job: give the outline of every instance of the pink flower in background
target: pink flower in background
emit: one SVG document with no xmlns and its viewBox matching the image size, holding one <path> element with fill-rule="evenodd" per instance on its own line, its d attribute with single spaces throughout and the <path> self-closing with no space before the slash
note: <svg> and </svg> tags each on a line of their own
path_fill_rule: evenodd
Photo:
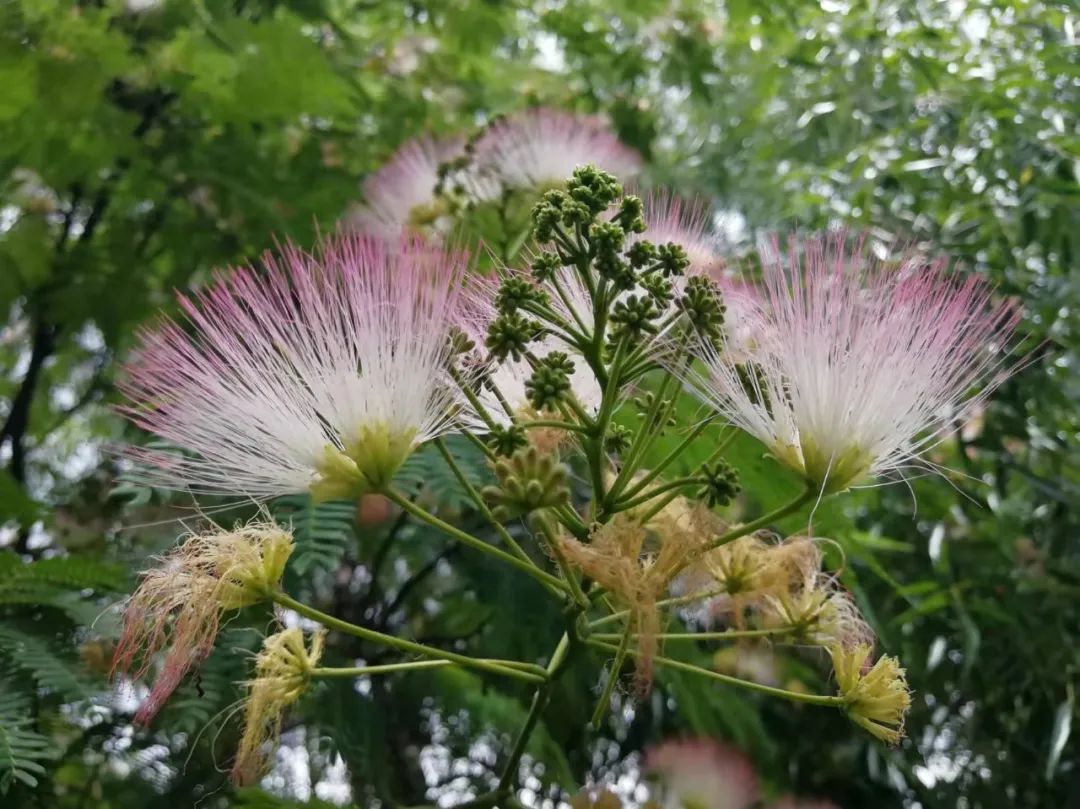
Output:
<svg viewBox="0 0 1080 809">
<path fill-rule="evenodd" d="M 478 173 L 508 188 L 532 188 L 564 183 L 576 168 L 591 164 L 624 180 L 637 174 L 642 164 L 641 156 L 634 150 L 620 142 L 603 118 L 576 114 L 556 109 L 536 108 L 496 121 L 476 143 L 475 164 Z"/>
<path fill-rule="evenodd" d="M 875 258 L 860 241 L 850 248 L 841 232 L 793 241 L 786 258 L 776 245 L 762 253 L 764 281 L 761 293 L 761 324 L 748 366 L 745 353 L 701 346 L 704 371 L 690 381 L 701 397 L 736 425 L 763 441 L 777 459 L 804 474 L 810 483 L 824 491 L 839 490 L 867 476 L 900 471 L 919 462 L 921 454 L 938 442 L 965 410 L 979 403 L 1002 378 L 1008 344 L 1020 314 L 1013 306 L 994 304 L 991 290 L 979 277 L 947 275 L 945 260 L 928 261 L 913 255 L 889 262 Z"/>
<path fill-rule="evenodd" d="M 659 781 L 662 809 L 749 809 L 758 798 L 759 789 L 756 775 L 750 762 L 741 752 L 704 738 L 666 742 L 648 751 L 645 758 L 645 770 Z"/>
<path fill-rule="evenodd" d="M 350 235 L 328 238 L 314 254 L 287 245 L 279 257 L 265 256 L 261 273 L 250 267 L 220 275 L 212 285 L 190 297 L 178 296 L 187 324 L 170 321 L 143 333 L 122 387 L 132 404 L 124 410 L 135 423 L 182 451 L 151 448 L 133 451 L 141 477 L 153 485 L 265 497 L 322 487 L 324 496 L 347 496 L 340 488 L 351 481 L 361 489 L 392 471 L 419 443 L 455 429 L 451 408 L 458 394 L 446 382 L 444 368 L 449 352 L 447 330 L 458 317 L 466 256 L 413 241 L 389 244 L 373 239 Z"/>
<path fill-rule="evenodd" d="M 383 167 L 366 178 L 363 187 L 363 203 L 355 208 L 347 218 L 346 225 L 351 230 L 393 241 L 413 231 L 418 220 L 434 217 L 440 165 L 462 155 L 464 143 L 460 138 L 439 139 L 426 135 L 410 141 L 401 146 Z"/>
</svg>

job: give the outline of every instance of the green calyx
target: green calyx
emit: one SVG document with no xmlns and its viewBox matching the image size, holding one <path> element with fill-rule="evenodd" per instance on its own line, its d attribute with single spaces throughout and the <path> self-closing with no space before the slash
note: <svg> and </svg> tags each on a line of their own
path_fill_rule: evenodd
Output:
<svg viewBox="0 0 1080 809">
<path fill-rule="evenodd" d="M 385 425 L 361 427 L 356 436 L 341 449 L 328 444 L 317 466 L 319 477 L 310 487 L 311 495 L 318 500 L 351 499 L 367 493 L 381 491 L 389 485 L 394 475 L 415 448 L 415 429 L 393 430 Z"/>
</svg>

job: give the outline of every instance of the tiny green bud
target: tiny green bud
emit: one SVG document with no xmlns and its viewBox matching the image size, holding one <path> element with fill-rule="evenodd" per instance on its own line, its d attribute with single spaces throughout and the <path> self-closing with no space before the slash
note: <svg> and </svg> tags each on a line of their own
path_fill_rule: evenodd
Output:
<svg viewBox="0 0 1080 809">
<path fill-rule="evenodd" d="M 627 195 L 621 202 L 615 221 L 628 233 L 642 233 L 647 229 L 643 214 L 644 208 L 640 197 L 633 195 Z"/>
<path fill-rule="evenodd" d="M 456 326 L 452 326 L 449 331 L 448 338 L 450 345 L 451 354 L 455 356 L 468 353 L 474 350 L 476 346 L 475 342 L 461 329 Z"/>
<path fill-rule="evenodd" d="M 553 252 L 541 252 L 533 259 L 531 267 L 534 279 L 541 283 L 551 281 L 564 264 L 558 254 Z"/>
<path fill-rule="evenodd" d="M 725 308 L 717 285 L 709 278 L 702 276 L 695 276 L 687 280 L 685 290 L 679 301 L 679 305 L 696 331 L 703 336 L 713 340 L 719 340 L 724 319 Z"/>
<path fill-rule="evenodd" d="M 525 385 L 526 394 L 531 405 L 539 411 L 550 409 L 564 399 L 571 389 L 569 374 L 575 369 L 573 363 L 564 352 L 553 352 L 539 361 L 532 375 Z"/>
<path fill-rule="evenodd" d="M 657 259 L 660 265 L 659 269 L 666 276 L 681 276 L 690 265 L 690 261 L 685 250 L 682 246 L 672 242 L 657 247 Z"/>
<path fill-rule="evenodd" d="M 633 431 L 624 425 L 612 424 L 609 428 L 604 440 L 605 450 L 610 453 L 621 453 L 625 451 L 629 448 L 633 435 Z"/>
<path fill-rule="evenodd" d="M 660 313 L 649 296 L 631 295 L 624 299 L 617 301 L 613 309 L 610 317 L 612 325 L 612 339 L 616 341 L 625 337 L 634 342 L 640 340 L 644 335 L 655 333 L 657 329 L 653 321 Z"/>
<path fill-rule="evenodd" d="M 525 429 L 519 425 L 511 424 L 506 426 L 496 425 L 488 434 L 486 443 L 500 456 L 508 457 L 513 455 L 517 450 L 529 445 Z"/>
<path fill-rule="evenodd" d="M 642 239 L 633 243 L 628 249 L 626 253 L 628 259 L 632 267 L 636 269 L 641 269 L 652 264 L 658 260 L 658 252 L 656 247 L 650 240 Z"/>
<path fill-rule="evenodd" d="M 710 507 L 727 505 L 741 490 L 737 471 L 729 464 L 722 459 L 710 466 L 703 466 L 701 472 L 706 482 L 700 495 Z"/>
<path fill-rule="evenodd" d="M 521 277 L 512 276 L 504 279 L 498 290 L 496 298 L 496 306 L 501 314 L 513 314 L 520 307 L 531 302 L 544 303 L 548 300 L 545 292 Z"/>
<path fill-rule="evenodd" d="M 503 361 L 510 357 L 515 361 L 521 361 L 529 343 L 536 339 L 544 330 L 537 321 L 525 318 L 516 312 L 511 314 L 502 314 L 493 321 L 489 327 L 485 345 L 496 359 Z"/>
</svg>

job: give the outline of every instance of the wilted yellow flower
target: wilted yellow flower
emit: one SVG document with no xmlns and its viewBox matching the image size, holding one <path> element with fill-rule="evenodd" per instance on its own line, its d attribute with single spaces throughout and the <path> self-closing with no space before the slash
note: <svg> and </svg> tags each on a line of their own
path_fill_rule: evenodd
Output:
<svg viewBox="0 0 1080 809">
<path fill-rule="evenodd" d="M 851 647 L 837 645 L 830 648 L 836 678 L 840 695 L 844 698 L 847 712 L 850 718 L 877 738 L 891 744 L 897 743 L 903 735 L 904 716 L 911 706 L 911 698 L 904 671 L 895 658 L 883 655 L 869 670 L 865 670 L 872 648 L 864 643 Z"/>
<path fill-rule="evenodd" d="M 648 534 L 645 528 L 624 514 L 619 514 L 610 523 L 593 527 L 588 545 L 571 538 L 563 538 L 559 545 L 567 559 L 623 602 L 630 613 L 630 629 L 638 634 L 639 664 L 637 668 L 639 688 L 646 689 L 651 682 L 653 658 L 656 650 L 656 638 L 660 628 L 660 615 L 656 603 L 688 559 L 701 550 L 701 543 L 692 536 L 683 537 L 661 533 L 655 547 L 646 548 Z"/>
<path fill-rule="evenodd" d="M 230 530 L 219 528 L 191 536 L 161 559 L 161 565 L 144 573 L 141 583 L 125 607 L 123 630 L 113 654 L 112 672 L 124 672 L 136 678 L 144 675 L 159 652 L 169 647 L 157 679 L 135 717 L 137 723 L 149 723 L 190 670 L 197 667 L 211 653 L 223 613 L 259 602 L 278 584 L 293 548 L 292 534 L 273 523 L 253 522 Z"/>
<path fill-rule="evenodd" d="M 265 766 L 267 750 L 279 738 L 283 711 L 299 699 L 306 689 L 312 670 L 317 666 L 323 651 L 324 633 L 321 629 L 312 636 L 310 647 L 305 645 L 303 632 L 297 628 L 289 628 L 267 638 L 256 658 L 254 678 L 247 683 L 248 695 L 245 707 L 245 726 L 232 772 L 234 781 L 242 785 L 251 783 L 258 779 Z"/>
<path fill-rule="evenodd" d="M 767 595 L 762 605 L 760 621 L 763 626 L 772 628 L 791 627 L 795 638 L 815 645 L 851 647 L 874 644 L 874 634 L 863 618 L 857 606 L 847 592 L 836 588 L 831 578 L 819 575 L 810 580 L 803 589 L 793 592 Z"/>
</svg>

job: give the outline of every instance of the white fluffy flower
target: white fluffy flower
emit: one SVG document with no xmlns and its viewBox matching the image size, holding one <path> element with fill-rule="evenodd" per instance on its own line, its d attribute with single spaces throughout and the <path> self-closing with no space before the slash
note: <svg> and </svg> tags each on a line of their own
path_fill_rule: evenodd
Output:
<svg viewBox="0 0 1080 809">
<path fill-rule="evenodd" d="M 793 242 L 787 259 L 775 246 L 762 254 L 764 279 L 756 343 L 748 361 L 745 352 L 702 346 L 703 372 L 690 380 L 702 398 L 732 422 L 764 442 L 776 458 L 803 474 L 810 485 L 824 492 L 839 490 L 865 477 L 905 469 L 955 425 L 954 420 L 963 409 L 981 400 L 1001 378 L 1006 346 L 1020 314 L 1011 305 L 993 305 L 991 291 L 976 275 L 962 279 L 946 274 L 943 260 L 928 262 L 914 255 L 889 263 L 875 259 L 860 243 L 850 249 L 842 232 Z"/>
<path fill-rule="evenodd" d="M 134 422 L 178 448 L 134 450 L 143 478 L 156 485 L 264 497 L 312 489 L 325 496 L 342 496 L 383 484 L 418 444 L 454 429 L 455 391 L 446 381 L 444 369 L 449 355 L 448 329 L 457 319 L 465 257 L 414 241 L 391 244 L 354 235 L 329 238 L 315 255 L 287 246 L 280 258 L 266 257 L 262 274 L 248 267 L 222 276 L 193 298 L 179 296 L 190 329 L 170 321 L 144 334 L 123 386 L 133 404 L 125 409 Z"/>
</svg>

